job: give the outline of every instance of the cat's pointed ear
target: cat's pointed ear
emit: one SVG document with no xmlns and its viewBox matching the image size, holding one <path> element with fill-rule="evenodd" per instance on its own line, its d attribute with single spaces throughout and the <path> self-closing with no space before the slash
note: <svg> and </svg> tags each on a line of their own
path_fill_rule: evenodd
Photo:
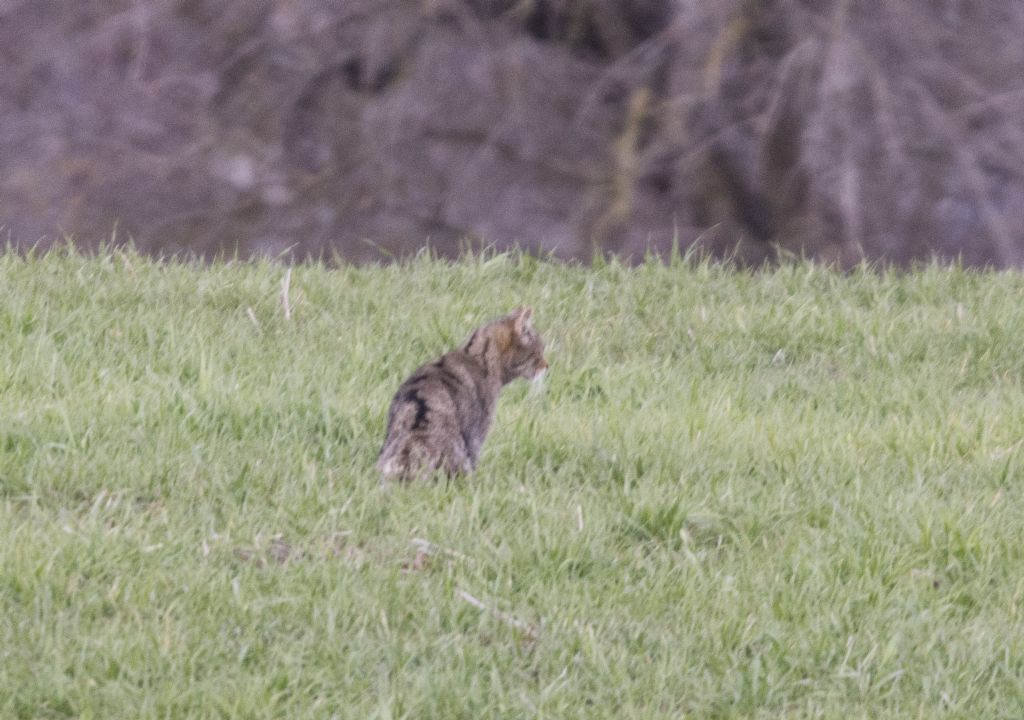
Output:
<svg viewBox="0 0 1024 720">
<path fill-rule="evenodd" d="M 532 308 L 521 306 L 513 312 L 514 324 L 514 328 L 517 334 L 522 334 L 523 332 L 531 327 Z"/>
</svg>

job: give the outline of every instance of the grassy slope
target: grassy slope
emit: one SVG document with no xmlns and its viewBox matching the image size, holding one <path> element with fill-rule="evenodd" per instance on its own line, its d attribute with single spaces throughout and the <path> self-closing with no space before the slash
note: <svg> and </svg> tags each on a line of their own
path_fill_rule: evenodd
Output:
<svg viewBox="0 0 1024 720">
<path fill-rule="evenodd" d="M 419 260 L 403 267 L 292 271 L 290 321 L 281 312 L 281 267 L 264 263 L 187 267 L 116 254 L 91 260 L 54 254 L 41 259 L 0 259 L 0 717 L 590 717 L 1016 717 L 1024 702 L 1022 464 L 1024 276 L 928 268 L 908 276 L 833 273 L 803 264 L 752 276 L 706 267 L 572 268 L 501 256 L 454 266 Z M 529 301 L 551 348 L 548 391 L 535 397 L 523 383 L 507 388 L 477 476 L 467 481 L 380 491 L 373 468 L 390 392 L 415 365 L 462 339 L 475 324 Z M 417 558 L 416 537 L 447 549 Z M 494 608 L 480 610 L 461 591 Z"/>
</svg>

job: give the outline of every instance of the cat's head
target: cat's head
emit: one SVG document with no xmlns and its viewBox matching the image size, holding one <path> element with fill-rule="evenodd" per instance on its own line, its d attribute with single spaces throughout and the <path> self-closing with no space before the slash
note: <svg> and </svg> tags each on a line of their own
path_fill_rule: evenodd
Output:
<svg viewBox="0 0 1024 720">
<path fill-rule="evenodd" d="M 544 354 L 544 341 L 532 326 L 532 309 L 528 307 L 519 307 L 500 321 L 511 330 L 508 335 L 509 342 L 502 355 L 502 382 L 507 383 L 517 378 L 533 380 L 542 376 L 548 367 Z"/>
<path fill-rule="evenodd" d="M 481 358 L 487 367 L 500 367 L 502 385 L 518 378 L 533 380 L 542 376 L 548 365 L 544 355 L 544 342 L 531 324 L 532 310 L 526 307 L 519 307 L 510 314 L 496 319 L 477 329 L 461 349 L 471 355 Z"/>
</svg>

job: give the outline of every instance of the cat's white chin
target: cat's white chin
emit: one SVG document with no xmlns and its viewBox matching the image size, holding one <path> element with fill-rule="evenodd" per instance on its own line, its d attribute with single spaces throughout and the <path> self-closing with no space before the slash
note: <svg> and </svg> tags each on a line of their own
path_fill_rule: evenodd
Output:
<svg viewBox="0 0 1024 720">
<path fill-rule="evenodd" d="M 542 368 L 534 374 L 531 380 L 531 393 L 539 393 L 543 391 L 547 368 Z"/>
</svg>

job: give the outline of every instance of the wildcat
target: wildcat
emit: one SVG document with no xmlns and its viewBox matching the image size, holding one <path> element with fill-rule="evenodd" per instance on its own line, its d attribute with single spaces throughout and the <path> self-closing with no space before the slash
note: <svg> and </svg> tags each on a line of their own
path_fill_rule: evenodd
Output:
<svg viewBox="0 0 1024 720">
<path fill-rule="evenodd" d="M 377 464 L 384 482 L 394 479 L 409 479 L 441 471 L 450 476 L 475 470 L 480 451 L 491 424 L 501 388 L 516 378 L 539 379 L 549 365 L 543 355 L 544 343 L 531 324 L 532 309 L 521 307 L 507 315 L 491 321 L 476 329 L 462 346 L 419 368 L 401 384 L 391 403 L 388 414 L 385 440 Z"/>
</svg>

